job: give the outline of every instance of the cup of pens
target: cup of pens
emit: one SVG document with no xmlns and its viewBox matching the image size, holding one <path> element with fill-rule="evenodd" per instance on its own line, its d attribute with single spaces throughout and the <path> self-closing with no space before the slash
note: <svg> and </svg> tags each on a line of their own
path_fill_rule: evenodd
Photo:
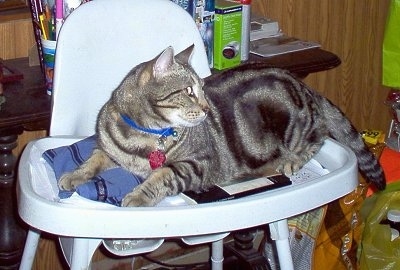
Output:
<svg viewBox="0 0 400 270">
<path fill-rule="evenodd" d="M 53 77 L 55 60 L 56 46 L 59 33 L 64 21 L 70 13 L 84 3 L 91 0 L 28 0 L 32 15 L 35 37 L 38 47 L 43 50 L 39 50 L 39 56 L 43 65 L 46 81 L 47 93 L 51 96 L 53 89 Z"/>
<path fill-rule="evenodd" d="M 53 84 L 54 62 L 55 64 L 56 41 L 54 40 L 50 40 L 42 38 L 41 41 L 42 46 L 43 60 L 44 70 L 46 82 L 47 94 L 51 95 L 52 94 Z"/>
</svg>

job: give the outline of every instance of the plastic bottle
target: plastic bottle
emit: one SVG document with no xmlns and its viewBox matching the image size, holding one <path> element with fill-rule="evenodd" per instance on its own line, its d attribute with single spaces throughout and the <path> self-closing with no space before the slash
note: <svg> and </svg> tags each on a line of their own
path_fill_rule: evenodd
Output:
<svg viewBox="0 0 400 270">
<path fill-rule="evenodd" d="M 380 224 L 388 224 L 391 228 L 392 236 L 392 240 L 397 239 L 395 238 L 399 237 L 400 227 L 400 210 L 392 209 L 390 210 L 389 210 L 387 214 L 387 218 L 384 220 L 382 220 Z"/>
</svg>

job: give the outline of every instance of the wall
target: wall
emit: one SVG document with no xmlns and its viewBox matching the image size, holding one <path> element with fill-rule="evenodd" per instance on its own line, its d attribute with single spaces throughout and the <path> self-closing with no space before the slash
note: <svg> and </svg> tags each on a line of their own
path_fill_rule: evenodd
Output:
<svg viewBox="0 0 400 270">
<path fill-rule="evenodd" d="M 389 90 L 381 85 L 381 51 L 385 21 L 389 0 L 253 0 L 253 12 L 278 20 L 283 31 L 290 35 L 305 39 L 318 41 L 324 49 L 334 52 L 341 58 L 342 63 L 339 67 L 329 71 L 312 74 L 305 81 L 337 104 L 353 122 L 357 129 L 372 128 L 386 130 L 390 119 L 389 111 L 383 103 Z M 27 56 L 29 50 L 34 43 L 31 24 L 29 16 L 20 16 L 15 20 L 5 22 L 0 15 L 0 58 L 7 59 Z M 45 240 L 40 243 L 40 250 L 36 258 L 35 269 L 59 269 L 61 266 L 54 251 L 56 245 L 50 240 Z M 18 149 L 14 152 L 19 153 L 26 143 L 33 138 L 45 136 L 45 131 L 25 133 L 20 137 Z"/>
<path fill-rule="evenodd" d="M 389 0 L 263 0 L 261 1 L 253 1 L 253 11 L 277 20 L 285 33 L 305 39 L 318 41 L 323 48 L 337 54 L 343 62 L 337 69 L 312 75 L 307 78 L 306 82 L 336 103 L 353 122 L 357 129 L 372 128 L 386 130 L 389 122 L 390 116 L 387 108 L 383 103 L 389 90 L 381 85 L 381 52 L 384 28 Z"/>
</svg>

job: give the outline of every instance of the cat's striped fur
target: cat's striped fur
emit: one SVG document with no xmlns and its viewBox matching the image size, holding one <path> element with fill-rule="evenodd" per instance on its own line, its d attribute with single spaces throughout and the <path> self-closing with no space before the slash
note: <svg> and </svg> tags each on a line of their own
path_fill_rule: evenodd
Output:
<svg viewBox="0 0 400 270">
<path fill-rule="evenodd" d="M 286 71 L 253 65 L 243 66 L 220 73 L 201 80 L 188 64 L 192 47 L 174 57 L 172 48 L 167 48 L 164 52 L 149 62 L 140 64 L 131 71 L 113 93 L 111 98 L 100 111 L 97 125 L 98 147 L 88 161 L 77 170 L 62 177 L 60 187 L 64 189 L 73 189 L 100 171 L 118 164 L 147 180 L 126 196 L 123 202 L 123 206 L 147 206 L 154 205 L 166 196 L 177 194 L 185 190 L 195 190 L 206 189 L 212 185 L 232 178 L 255 177 L 262 175 L 266 170 L 274 169 L 289 175 L 301 168 L 320 148 L 327 137 L 331 137 L 348 146 L 355 152 L 358 159 L 360 171 L 381 190 L 386 186 L 382 170 L 373 154 L 366 148 L 360 135 L 337 107 Z M 160 146 L 159 139 L 160 135 L 149 133 L 147 129 L 158 130 L 171 127 L 177 132 L 177 137 L 169 136 L 163 139 L 162 145 L 167 159 L 162 167 L 152 170 L 149 164 L 149 154 Z M 122 119 L 122 114 L 135 122 L 135 129 Z"/>
</svg>

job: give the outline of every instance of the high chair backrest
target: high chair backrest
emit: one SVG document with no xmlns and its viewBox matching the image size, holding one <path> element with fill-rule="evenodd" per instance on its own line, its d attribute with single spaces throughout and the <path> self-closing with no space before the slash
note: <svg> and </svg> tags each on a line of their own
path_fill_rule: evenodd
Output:
<svg viewBox="0 0 400 270">
<path fill-rule="evenodd" d="M 63 135 L 86 136 L 94 134 L 97 114 L 102 105 L 108 100 L 112 91 L 117 87 L 128 71 L 138 64 L 151 59 L 171 45 L 177 53 L 194 43 L 196 45 L 190 62 L 198 74 L 202 77 L 210 76 L 210 71 L 202 39 L 192 17 L 181 7 L 169 0 L 120 0 L 116 1 L 108 0 L 94 0 L 80 6 L 66 19 L 61 29 L 57 43 L 54 77 L 52 111 L 50 136 Z"/>
</svg>

